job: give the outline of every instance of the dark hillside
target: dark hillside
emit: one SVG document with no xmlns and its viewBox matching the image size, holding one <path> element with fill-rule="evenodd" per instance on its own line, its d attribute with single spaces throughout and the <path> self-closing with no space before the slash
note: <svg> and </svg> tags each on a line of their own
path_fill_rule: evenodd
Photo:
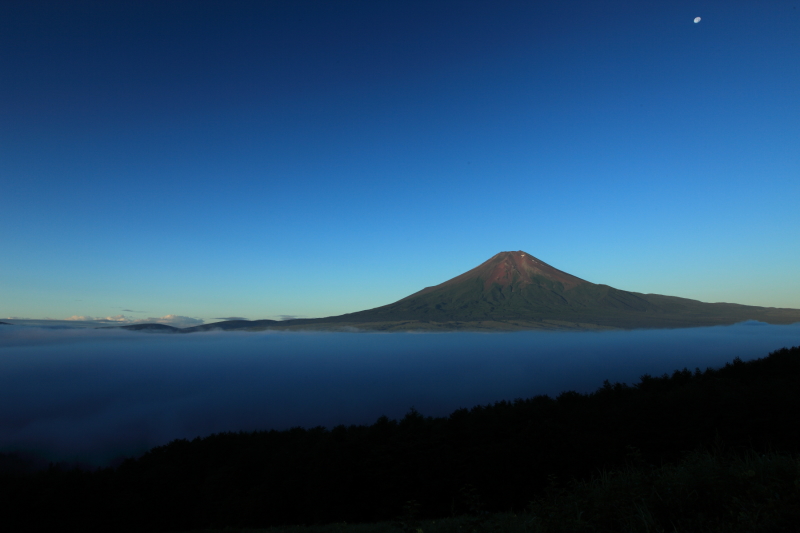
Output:
<svg viewBox="0 0 800 533">
<path fill-rule="evenodd" d="M 274 320 L 256 320 L 252 321 L 246 320 L 231 320 L 227 321 L 216 322 L 182 329 L 181 332 L 208 331 L 220 329 L 223 330 L 250 329 L 263 328 L 267 328 L 271 326 L 280 326 L 282 322 Z"/>
<path fill-rule="evenodd" d="M 135 324 L 131 325 L 119 326 L 122 330 L 123 329 L 138 331 L 146 331 L 169 332 L 176 332 L 180 331 L 180 328 L 163 324 L 155 323 L 149 323 L 145 324 Z"/>
</svg>

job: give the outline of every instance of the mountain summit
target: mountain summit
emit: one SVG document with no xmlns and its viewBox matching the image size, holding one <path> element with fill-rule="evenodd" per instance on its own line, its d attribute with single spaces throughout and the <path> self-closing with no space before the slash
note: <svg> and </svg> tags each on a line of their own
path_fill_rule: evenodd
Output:
<svg viewBox="0 0 800 533">
<path fill-rule="evenodd" d="M 434 287 L 429 287 L 407 298 L 412 298 L 443 287 L 455 285 L 469 280 L 480 279 L 483 283 L 484 290 L 490 290 L 495 283 L 501 287 L 514 286 L 521 288 L 528 285 L 540 283 L 544 280 L 560 284 L 565 289 L 570 289 L 587 282 L 581 279 L 561 271 L 523 251 L 500 252 L 482 264 L 454 278 Z"/>
<path fill-rule="evenodd" d="M 393 303 L 373 309 L 337 316 L 315 319 L 240 321 L 223 322 L 188 328 L 182 331 L 192 331 L 212 329 L 339 329 L 345 327 L 376 330 L 460 330 L 579 329 L 620 329 L 686 327 L 730 324 L 750 320 L 779 324 L 800 323 L 800 310 L 768 308 L 722 303 L 706 303 L 678 297 L 630 292 L 587 281 L 557 269 L 524 251 L 501 252 L 474 268 L 441 284 L 426 288 Z"/>
</svg>

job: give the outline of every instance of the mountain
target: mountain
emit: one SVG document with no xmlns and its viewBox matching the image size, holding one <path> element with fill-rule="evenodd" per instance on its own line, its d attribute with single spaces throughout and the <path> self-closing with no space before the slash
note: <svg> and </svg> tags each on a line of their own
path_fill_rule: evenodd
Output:
<svg viewBox="0 0 800 533">
<path fill-rule="evenodd" d="M 477 267 L 438 285 L 426 288 L 391 304 L 363 311 L 319 319 L 309 319 L 220 322 L 186 329 L 194 331 L 212 329 L 325 329 L 349 327 L 383 330 L 421 329 L 438 330 L 596 329 L 664 328 L 720 325 L 752 320 L 776 324 L 800 323 L 800 310 L 756 307 L 724 303 L 708 303 L 677 297 L 623 291 L 606 285 L 592 283 L 559 270 L 523 251 L 499 253 Z"/>
</svg>

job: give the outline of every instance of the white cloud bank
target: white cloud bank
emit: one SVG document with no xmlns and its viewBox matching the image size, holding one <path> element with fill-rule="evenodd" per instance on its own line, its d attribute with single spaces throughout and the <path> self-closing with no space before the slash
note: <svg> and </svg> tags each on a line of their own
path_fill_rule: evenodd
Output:
<svg viewBox="0 0 800 533">
<path fill-rule="evenodd" d="M 63 320 L 80 322 L 85 321 L 94 321 L 105 322 L 118 323 L 132 323 L 132 319 L 121 314 L 119 315 L 111 316 L 103 318 L 104 317 L 98 317 L 84 316 L 74 315 Z"/>
<path fill-rule="evenodd" d="M 168 325 L 176 327 L 189 327 L 203 324 L 204 320 L 195 318 L 171 314 L 163 317 L 155 318 L 142 319 L 134 321 L 134 323 L 156 323 Z"/>
<path fill-rule="evenodd" d="M 205 320 L 179 315 L 171 314 L 160 317 L 150 317 L 141 319 L 120 314 L 118 315 L 103 317 L 97 317 L 81 315 L 74 315 L 65 319 L 27 319 L 15 317 L 7 319 L 13 324 L 35 326 L 57 326 L 90 327 L 118 326 L 151 323 L 162 324 L 180 328 L 194 326 L 203 324 Z"/>
</svg>

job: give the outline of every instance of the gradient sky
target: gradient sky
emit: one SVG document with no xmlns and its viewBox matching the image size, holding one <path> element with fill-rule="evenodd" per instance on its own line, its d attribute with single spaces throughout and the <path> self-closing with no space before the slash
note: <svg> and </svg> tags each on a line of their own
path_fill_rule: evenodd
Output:
<svg viewBox="0 0 800 533">
<path fill-rule="evenodd" d="M 300 1 L 274 2 L 24 2 L 0 3 L 0 317 L 54 318 L 124 316 L 136 319 L 174 315 L 209 321 L 226 317 L 326 316 L 380 306 L 464 272 L 503 250 L 522 250 L 583 279 L 627 290 L 758 305 L 800 308 L 800 1 L 703 1 L 413 2 Z"/>
</svg>

